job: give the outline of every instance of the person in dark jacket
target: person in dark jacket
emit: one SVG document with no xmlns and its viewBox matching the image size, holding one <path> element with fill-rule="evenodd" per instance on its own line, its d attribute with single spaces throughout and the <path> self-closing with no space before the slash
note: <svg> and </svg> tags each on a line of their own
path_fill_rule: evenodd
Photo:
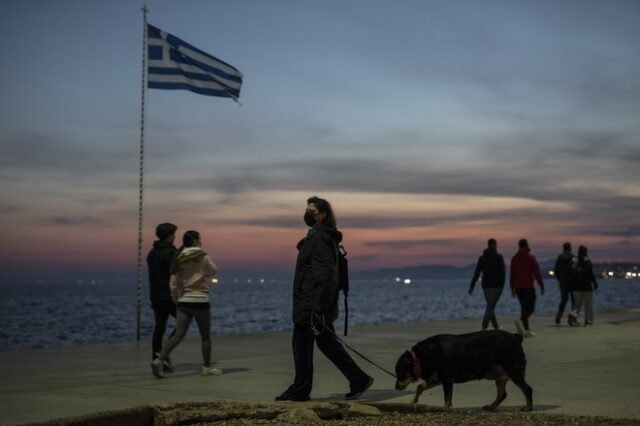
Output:
<svg viewBox="0 0 640 426">
<path fill-rule="evenodd" d="M 504 288 L 505 278 L 505 265 L 503 256 L 497 252 L 497 241 L 492 238 L 488 240 L 488 245 L 478 260 L 475 271 L 470 283 L 468 294 L 472 294 L 476 282 L 482 272 L 482 286 L 486 303 L 486 307 L 482 322 L 482 330 L 486 330 L 490 321 L 494 329 L 500 329 L 495 314 L 495 308 Z"/>
<path fill-rule="evenodd" d="M 555 320 L 556 325 L 560 324 L 566 305 L 570 297 L 571 300 L 571 307 L 570 312 L 573 310 L 575 303 L 573 294 L 570 287 L 571 286 L 570 281 L 571 277 L 573 260 L 574 256 L 572 252 L 572 248 L 570 242 L 565 242 L 563 245 L 563 249 L 562 253 L 558 255 L 553 269 L 555 278 L 558 282 L 561 296 L 561 298 Z M 569 314 L 569 325 L 572 325 L 572 318 Z"/>
<path fill-rule="evenodd" d="M 356 399 L 372 385 L 373 379 L 358 366 L 337 339 L 333 323 L 338 317 L 338 281 L 337 268 L 338 244 L 342 239 L 342 233 L 336 229 L 336 222 L 331 206 L 326 200 L 316 197 L 312 197 L 307 200 L 307 208 L 304 215 L 304 221 L 309 228 L 307 235 L 297 244 L 298 252 L 293 287 L 293 306 L 292 319 L 294 324 L 292 342 L 295 371 L 294 382 L 280 396 L 276 397 L 276 401 L 309 401 L 312 388 L 314 340 L 320 350 L 341 372 L 349 380 L 350 392 L 345 395 L 345 399 Z"/>
<path fill-rule="evenodd" d="M 161 352 L 163 340 L 168 320 L 170 316 L 176 317 L 176 306 L 172 299 L 169 283 L 170 283 L 170 270 L 173 258 L 178 249 L 174 246 L 175 236 L 177 230 L 177 226 L 171 223 L 162 223 L 156 226 L 156 235 L 158 239 L 153 243 L 153 247 L 148 254 L 147 259 L 148 272 L 150 288 L 150 297 L 155 322 L 152 340 L 152 361 Z M 168 357 L 164 362 L 164 369 L 167 373 L 173 371 L 173 367 Z"/>
<path fill-rule="evenodd" d="M 573 258 L 573 268 L 571 276 L 571 286 L 575 300 L 575 304 L 571 314 L 572 325 L 579 325 L 578 321 L 578 317 L 583 304 L 585 308 L 585 326 L 593 326 L 593 291 L 599 287 L 594 274 L 592 263 L 587 255 L 588 249 L 584 246 L 580 246 L 578 250 L 578 256 Z"/>
<path fill-rule="evenodd" d="M 516 328 L 519 334 L 525 337 L 532 337 L 533 333 L 530 331 L 529 322 L 529 318 L 535 309 L 536 293 L 533 284 L 535 278 L 540 288 L 540 294 L 544 296 L 544 284 L 537 259 L 531 252 L 528 243 L 527 239 L 520 239 L 518 245 L 520 250 L 511 258 L 510 281 L 510 287 L 512 292 L 512 296 L 518 298 L 521 308 L 521 314 L 520 319 L 515 321 Z"/>
</svg>

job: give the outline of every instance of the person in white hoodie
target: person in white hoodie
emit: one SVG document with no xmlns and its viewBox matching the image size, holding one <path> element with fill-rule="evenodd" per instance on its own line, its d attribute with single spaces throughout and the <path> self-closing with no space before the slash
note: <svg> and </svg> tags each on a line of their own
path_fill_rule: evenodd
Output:
<svg viewBox="0 0 640 426">
<path fill-rule="evenodd" d="M 218 271 L 217 267 L 202 248 L 200 235 L 197 231 L 189 230 L 183 234 L 183 244 L 174 258 L 171 267 L 170 287 L 172 299 L 177 304 L 176 333 L 168 340 L 157 357 L 151 363 L 152 374 L 159 378 L 163 378 L 163 361 L 167 359 L 172 351 L 184 338 L 194 317 L 200 334 L 203 360 L 202 375 L 220 375 L 222 371 L 211 366 L 211 344 L 210 337 L 211 317 L 209 299 L 210 278 Z"/>
</svg>

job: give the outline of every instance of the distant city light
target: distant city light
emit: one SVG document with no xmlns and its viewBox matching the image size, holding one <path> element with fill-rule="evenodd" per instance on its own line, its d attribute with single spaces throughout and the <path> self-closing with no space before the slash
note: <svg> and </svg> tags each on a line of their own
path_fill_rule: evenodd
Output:
<svg viewBox="0 0 640 426">
<path fill-rule="evenodd" d="M 396 283 L 400 283 L 402 281 L 400 277 L 396 277 L 395 280 Z"/>
<path fill-rule="evenodd" d="M 609 277 L 613 277 L 614 276 L 614 272 L 613 271 L 609 271 L 608 274 Z"/>
<path fill-rule="evenodd" d="M 550 276 L 554 276 L 555 274 L 553 270 L 550 270 L 549 273 Z"/>
<path fill-rule="evenodd" d="M 260 283 L 264 283 L 265 281 L 264 277 L 263 279 L 262 277 L 259 281 Z"/>
<path fill-rule="evenodd" d="M 405 279 L 404 280 L 404 284 L 407 285 L 411 284 L 411 279 L 407 279 L 409 278 Z"/>
<path fill-rule="evenodd" d="M 215 277 L 211 279 L 211 283 L 213 284 L 217 284 L 219 283 L 219 279 L 216 277 Z"/>
</svg>

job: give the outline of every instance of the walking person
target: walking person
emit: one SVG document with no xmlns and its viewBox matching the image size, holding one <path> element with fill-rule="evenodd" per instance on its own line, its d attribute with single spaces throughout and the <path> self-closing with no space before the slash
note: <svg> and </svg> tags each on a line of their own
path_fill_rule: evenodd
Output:
<svg viewBox="0 0 640 426">
<path fill-rule="evenodd" d="M 510 286 L 512 292 L 512 296 L 518 298 L 521 309 L 521 317 L 515 322 L 518 333 L 524 337 L 532 337 L 533 333 L 530 330 L 529 318 L 535 309 L 536 293 L 533 284 L 535 278 L 540 288 L 540 294 L 544 296 L 544 284 L 536 257 L 532 254 L 527 239 L 521 239 L 518 244 L 519 250 L 511 259 Z"/>
<path fill-rule="evenodd" d="M 469 287 L 468 294 L 472 295 L 475 284 L 481 273 L 482 275 L 481 282 L 486 304 L 485 312 L 482 321 L 482 330 L 487 330 L 490 321 L 494 329 L 500 329 L 495 314 L 495 308 L 498 301 L 502 294 L 505 282 L 505 265 L 503 256 L 497 252 L 497 241 L 492 238 L 488 240 L 487 247 L 479 258 Z"/>
<path fill-rule="evenodd" d="M 335 217 L 330 204 L 327 200 L 312 196 L 308 199 L 303 221 L 309 228 L 306 236 L 297 245 L 298 252 L 293 287 L 293 329 L 292 344 L 295 372 L 294 382 L 280 396 L 276 397 L 276 401 L 308 401 L 312 390 L 314 341 L 320 350 L 341 372 L 349 382 L 350 392 L 345 395 L 345 399 L 356 399 L 372 385 L 374 379 L 368 375 L 356 364 L 336 337 L 333 322 L 338 318 L 338 257 L 338 245 L 342 239 L 342 233 L 337 230 Z"/>
<path fill-rule="evenodd" d="M 580 311 L 583 305 L 585 309 L 585 326 L 592 326 L 594 321 L 593 306 L 593 291 L 597 289 L 598 285 L 593 270 L 593 265 L 587 255 L 588 249 L 584 246 L 580 246 L 578 250 L 578 255 L 573 260 L 572 287 L 575 299 L 575 304 L 571 314 L 573 325 L 579 325 L 578 319 Z"/>
<path fill-rule="evenodd" d="M 559 326 L 567 303 L 571 299 L 571 306 L 569 312 L 573 311 L 575 303 L 573 293 L 571 290 L 571 276 L 574 256 L 572 252 L 572 248 L 570 242 L 565 242 L 563 245 L 563 252 L 557 256 L 554 267 L 554 276 L 558 282 L 560 291 L 561 298 L 555 318 L 555 324 Z M 569 325 L 572 325 L 572 316 L 568 315 L 568 321 Z"/>
<path fill-rule="evenodd" d="M 177 316 L 175 333 L 167 342 L 156 359 L 150 364 L 154 377 L 163 378 L 163 363 L 168 359 L 169 355 L 184 338 L 193 319 L 195 318 L 201 340 L 201 347 L 203 362 L 202 375 L 220 375 L 222 371 L 211 366 L 211 345 L 210 336 L 211 318 L 209 298 L 210 286 L 210 277 L 216 273 L 218 268 L 203 250 L 200 235 L 197 231 L 189 230 L 183 234 L 183 244 L 174 258 L 171 267 L 171 273 L 170 286 L 172 299 L 177 303 Z"/>
<path fill-rule="evenodd" d="M 171 223 L 162 223 L 157 225 L 155 233 L 158 240 L 154 241 L 153 247 L 148 254 L 146 260 L 147 261 L 151 304 L 154 315 L 154 327 L 152 341 L 152 360 L 156 358 L 162 349 L 162 343 L 170 315 L 176 317 L 176 305 L 172 299 L 170 288 L 170 270 L 172 261 L 177 251 L 174 243 L 177 226 Z M 174 370 L 169 358 L 167 357 L 163 364 L 163 372 L 170 372 Z"/>
</svg>

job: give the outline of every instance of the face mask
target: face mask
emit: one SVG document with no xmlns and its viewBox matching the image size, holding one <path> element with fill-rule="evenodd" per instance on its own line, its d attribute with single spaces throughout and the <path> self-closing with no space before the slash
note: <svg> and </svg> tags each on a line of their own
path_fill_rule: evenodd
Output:
<svg viewBox="0 0 640 426">
<path fill-rule="evenodd" d="M 305 211 L 304 217 L 304 221 L 307 226 L 312 227 L 315 225 L 316 221 L 314 217 L 314 214 L 309 211 Z"/>
</svg>

